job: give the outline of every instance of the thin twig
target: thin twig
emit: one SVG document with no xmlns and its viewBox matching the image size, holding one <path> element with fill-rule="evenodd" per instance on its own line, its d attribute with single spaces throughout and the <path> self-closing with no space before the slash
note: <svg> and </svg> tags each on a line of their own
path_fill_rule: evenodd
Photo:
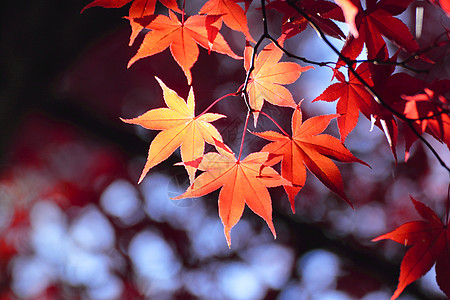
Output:
<svg viewBox="0 0 450 300">
<path fill-rule="evenodd" d="M 426 53 L 435 48 L 440 47 L 446 44 L 450 43 L 450 40 L 443 41 L 439 41 L 442 37 L 447 35 L 447 31 L 437 36 L 433 43 L 429 46 L 423 49 L 412 54 L 402 61 L 398 62 L 392 61 L 385 61 L 377 59 L 355 60 L 350 61 L 351 64 L 356 63 L 362 63 L 366 62 L 368 63 L 372 63 L 376 65 L 392 65 L 399 66 L 417 73 L 425 73 L 429 72 L 431 68 L 424 70 L 420 70 L 412 67 L 407 64 L 411 61 L 417 59 L 422 55 Z"/>
<path fill-rule="evenodd" d="M 303 61 L 303 62 L 320 66 L 328 66 L 328 68 L 330 64 L 335 65 L 337 64 L 334 62 L 320 62 L 312 61 L 303 57 L 298 56 L 292 53 L 287 50 L 282 46 L 278 43 L 278 41 L 271 36 L 269 34 L 269 37 L 268 37 L 277 47 L 285 53 L 288 57 Z"/>
</svg>

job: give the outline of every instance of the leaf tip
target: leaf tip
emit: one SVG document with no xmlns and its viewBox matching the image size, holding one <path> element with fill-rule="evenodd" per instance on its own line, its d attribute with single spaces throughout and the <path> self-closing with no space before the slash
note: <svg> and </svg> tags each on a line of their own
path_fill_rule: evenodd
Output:
<svg viewBox="0 0 450 300">
<path fill-rule="evenodd" d="M 133 63 L 137 60 L 134 56 L 133 58 L 131 58 L 127 65 L 127 69 L 129 69 Z"/>
<path fill-rule="evenodd" d="M 372 168 L 369 164 L 358 158 L 356 158 L 356 160 L 357 162 L 370 168 L 371 170 Z"/>
<path fill-rule="evenodd" d="M 133 124 L 132 119 L 127 119 L 119 117 L 119 119 L 123 122 L 128 124 L 132 124 L 132 122 Z"/>
<path fill-rule="evenodd" d="M 291 204 L 291 209 L 293 214 L 295 214 L 295 206 L 292 202 Z"/>
<path fill-rule="evenodd" d="M 277 237 L 276 231 L 275 230 L 273 226 L 272 226 L 271 230 L 274 237 L 275 240 Z"/>
<path fill-rule="evenodd" d="M 371 242 L 377 242 L 384 239 L 383 236 L 385 235 L 382 235 L 377 237 L 372 239 Z"/>
<path fill-rule="evenodd" d="M 148 172 L 150 168 L 148 168 L 147 163 L 143 170 L 141 175 L 138 181 L 138 184 L 140 184 L 143 180 Z"/>
<path fill-rule="evenodd" d="M 164 82 L 159 78 L 160 77 L 155 76 L 154 77 L 157 81 L 161 87 L 165 86 Z"/>
<path fill-rule="evenodd" d="M 231 249 L 231 239 L 230 232 L 231 228 L 225 227 L 224 230 L 225 235 L 227 243 L 228 248 Z"/>
</svg>

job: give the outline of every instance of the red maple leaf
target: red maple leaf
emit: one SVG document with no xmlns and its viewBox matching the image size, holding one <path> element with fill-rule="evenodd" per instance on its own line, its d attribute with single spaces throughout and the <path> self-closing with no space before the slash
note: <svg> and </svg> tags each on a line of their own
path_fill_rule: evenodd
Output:
<svg viewBox="0 0 450 300">
<path fill-rule="evenodd" d="M 331 120 L 339 115 L 325 115 L 313 117 L 302 123 L 302 113 L 298 106 L 294 111 L 292 118 L 292 137 L 272 131 L 261 132 L 253 134 L 274 142 L 263 147 L 262 152 L 269 152 L 275 161 L 281 156 L 282 160 L 281 167 L 281 175 L 286 179 L 292 182 L 292 186 L 284 186 L 286 192 L 289 198 L 293 212 L 295 212 L 294 201 L 295 203 L 295 197 L 305 184 L 306 178 L 306 168 L 308 168 L 322 183 L 352 206 L 350 201 L 345 194 L 342 179 L 338 168 L 331 159 L 343 162 L 358 162 L 367 165 L 366 163 L 353 156 L 350 152 L 339 140 L 332 136 L 325 134 L 321 134 L 326 128 Z"/>
<path fill-rule="evenodd" d="M 357 38 L 350 36 L 347 40 L 341 52 L 345 56 L 351 60 L 356 59 L 361 52 L 365 43 L 367 50 L 367 55 L 369 59 L 382 58 L 388 57 L 386 44 L 382 37 L 384 36 L 408 52 L 413 52 L 418 51 L 419 47 L 405 24 L 400 20 L 394 17 L 403 12 L 413 0 L 392 1 L 390 0 L 366 0 L 367 9 L 363 11 L 359 0 L 357 4 L 360 12 L 356 18 L 356 27 L 359 33 L 359 37 Z M 345 65 L 340 58 L 338 62 L 338 67 Z"/>
<path fill-rule="evenodd" d="M 405 223 L 393 231 L 373 239 L 373 241 L 377 241 L 385 239 L 390 239 L 406 246 L 412 246 L 406 253 L 401 264 L 400 271 L 399 283 L 396 290 L 390 300 L 396 299 L 401 294 L 405 287 L 425 274 L 436 262 L 436 279 L 442 291 L 450 298 L 450 230 L 448 226 L 448 218 L 444 224 L 433 210 L 411 197 L 411 199 L 417 211 L 424 220 Z"/>
<path fill-rule="evenodd" d="M 216 141 L 216 148 L 219 153 L 210 152 L 205 154 L 198 165 L 198 169 L 206 172 L 199 175 L 187 190 L 186 192 L 173 199 L 178 199 L 203 196 L 221 188 L 218 201 L 219 209 L 219 215 L 224 226 L 224 231 L 229 247 L 231 243 L 230 230 L 240 219 L 244 210 L 245 204 L 247 204 L 251 210 L 264 219 L 275 237 L 276 235 L 272 220 L 272 209 L 271 198 L 267 188 L 283 185 L 289 185 L 290 183 L 279 175 L 274 169 L 267 165 L 267 160 L 270 153 L 259 152 L 250 154 L 244 159 L 236 159 L 234 153 L 224 144 Z"/>
<path fill-rule="evenodd" d="M 349 133 L 353 130 L 357 123 L 359 116 L 359 112 L 361 112 L 370 119 L 370 116 L 374 110 L 375 103 L 371 94 L 366 89 L 364 85 L 349 71 L 348 74 L 349 80 L 345 81 L 345 77 L 340 71 L 335 71 L 336 77 L 339 82 L 331 85 L 320 95 L 313 100 L 313 102 L 320 100 L 330 102 L 340 99 L 339 100 L 336 106 L 336 112 L 340 115 L 337 119 L 340 134 L 342 143 L 344 142 Z M 369 85 L 373 85 L 370 77 L 369 66 L 366 62 L 362 64 L 355 70 Z"/>
<path fill-rule="evenodd" d="M 338 6 L 332 2 L 320 0 L 317 1 L 313 0 L 308 0 L 298 1 L 292 5 L 283 0 L 275 0 L 266 5 L 266 8 L 271 9 L 275 9 L 283 14 L 282 25 L 282 30 L 283 34 L 286 34 L 287 38 L 291 38 L 306 29 L 308 22 L 303 16 L 299 14 L 297 10 L 294 6 L 297 6 L 303 10 L 319 27 L 324 33 L 333 37 L 342 39 L 345 38 L 345 34 L 341 30 L 332 20 L 344 21 L 344 16 Z"/>
<path fill-rule="evenodd" d="M 142 58 L 156 54 L 164 50 L 169 47 L 173 57 L 185 74 L 189 85 L 192 81 L 191 68 L 197 60 L 199 55 L 199 50 L 197 44 L 210 51 L 214 51 L 220 53 L 225 54 L 235 59 L 241 59 L 241 57 L 237 56 L 230 48 L 221 34 L 217 32 L 213 44 L 211 44 L 208 34 L 208 28 L 214 27 L 214 30 L 221 29 L 213 26 L 208 27 L 206 21 L 207 16 L 197 15 L 189 17 L 182 23 L 170 9 L 169 12 L 169 17 L 162 15 L 152 16 L 145 28 L 152 30 L 146 34 L 142 43 L 136 55 L 128 62 L 128 68 L 136 61 Z"/>
<path fill-rule="evenodd" d="M 440 80 L 429 84 L 410 75 L 405 73 L 397 73 L 387 77 L 386 82 L 377 87 L 384 101 L 395 110 L 409 119 L 413 120 L 413 124 L 417 132 L 420 134 L 427 132 L 437 140 L 446 143 L 450 148 L 450 132 L 449 101 L 445 96 L 450 89 L 450 80 Z M 409 151 L 412 145 L 418 138 L 416 134 L 407 126 L 403 126 L 403 134 L 406 140 L 405 147 L 405 161 L 409 156 Z"/>
<path fill-rule="evenodd" d="M 398 132 L 396 121 L 391 111 L 375 101 L 371 93 L 367 90 L 365 85 L 349 70 L 348 74 L 349 80 L 346 81 L 344 75 L 335 69 L 335 75 L 339 82 L 331 85 L 320 95 L 313 100 L 313 102 L 319 100 L 331 102 L 339 99 L 336 108 L 336 112 L 340 115 L 337 120 L 342 143 L 344 142 L 348 135 L 355 127 L 358 121 L 360 111 L 373 125 L 375 125 L 380 128 L 384 133 L 396 161 L 397 159 L 396 148 Z M 362 63 L 356 68 L 356 72 L 365 82 L 368 86 L 372 87 L 373 83 L 370 70 L 370 65 L 366 63 Z"/>
<path fill-rule="evenodd" d="M 450 80 L 440 80 L 442 81 L 437 81 L 430 85 L 429 88 L 424 88 L 423 92 L 412 96 L 402 95 L 402 97 L 406 102 L 404 108 L 404 113 L 407 118 L 416 120 L 417 128 L 419 133 L 428 132 L 439 141 L 444 142 L 450 150 L 450 101 L 443 95 L 450 90 Z M 417 136 L 412 136 L 412 139 L 409 139 L 407 146 L 410 146 L 417 138 Z"/>
</svg>

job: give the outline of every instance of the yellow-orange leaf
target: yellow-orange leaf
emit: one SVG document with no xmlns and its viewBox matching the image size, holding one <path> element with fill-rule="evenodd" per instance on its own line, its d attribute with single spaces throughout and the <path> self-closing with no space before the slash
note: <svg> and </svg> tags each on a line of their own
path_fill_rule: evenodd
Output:
<svg viewBox="0 0 450 300">
<path fill-rule="evenodd" d="M 293 99 L 292 95 L 288 89 L 283 86 L 295 82 L 303 72 L 313 68 L 312 66 L 302 67 L 296 63 L 290 62 L 279 62 L 283 53 L 275 44 L 271 43 L 264 48 L 257 56 L 254 65 L 255 67 L 251 74 L 247 89 L 251 108 L 255 110 L 260 111 L 265 100 L 275 105 L 295 108 L 297 105 Z M 251 54 L 251 47 L 246 47 L 244 55 L 244 66 L 247 72 L 250 68 Z M 259 113 L 255 111 L 254 116 L 254 122 L 256 127 L 257 120 Z M 278 42 L 282 45 L 284 41 L 281 40 Z"/>
<path fill-rule="evenodd" d="M 246 203 L 250 209 L 265 220 L 275 237 L 276 235 L 272 220 L 272 210 L 271 199 L 267 187 L 272 187 L 291 184 L 283 178 L 270 166 L 265 166 L 269 153 L 258 152 L 250 154 L 244 160 L 236 160 L 234 153 L 221 143 L 216 143 L 216 148 L 220 153 L 212 152 L 205 154 L 197 168 L 205 172 L 198 176 L 185 193 L 173 199 L 179 199 L 193 197 L 199 197 L 212 192 L 222 187 L 219 196 L 219 215 L 224 226 L 224 230 L 228 245 L 231 246 L 230 230 L 237 223 L 241 217 Z"/>
<path fill-rule="evenodd" d="M 130 119 L 120 119 L 127 123 L 140 125 L 147 129 L 162 130 L 154 139 L 151 144 L 149 149 L 147 161 L 140 177 L 139 184 L 151 168 L 168 158 L 177 148 L 181 146 L 181 156 L 183 161 L 192 161 L 200 157 L 204 154 L 204 150 L 205 142 L 214 144 L 214 139 L 222 142 L 222 137 L 215 127 L 209 123 L 226 116 L 220 114 L 206 113 L 196 117 L 194 112 L 195 106 L 194 94 L 191 87 L 186 103 L 175 91 L 170 89 L 158 78 L 156 78 L 160 85 L 163 91 L 164 98 L 168 108 L 159 108 L 151 110 L 136 118 Z M 188 173 L 192 183 L 195 175 L 196 167 L 184 165 Z"/>
</svg>

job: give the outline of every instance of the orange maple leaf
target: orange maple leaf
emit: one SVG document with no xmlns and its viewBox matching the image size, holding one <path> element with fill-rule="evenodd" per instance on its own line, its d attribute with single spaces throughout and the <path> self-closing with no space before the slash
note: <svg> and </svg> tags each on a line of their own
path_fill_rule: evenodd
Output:
<svg viewBox="0 0 450 300">
<path fill-rule="evenodd" d="M 294 112 L 292 118 L 292 137 L 272 131 L 260 132 L 252 133 L 258 136 L 273 142 L 263 147 L 261 152 L 269 152 L 272 156 L 272 160 L 277 161 L 281 156 L 281 175 L 286 179 L 292 182 L 292 186 L 284 186 L 286 192 L 289 198 L 291 205 L 291 209 L 295 214 L 295 197 L 305 184 L 306 178 L 306 167 L 324 184 L 331 190 L 337 194 L 351 206 L 351 202 L 344 193 L 343 182 L 339 170 L 330 158 L 342 162 L 358 162 L 367 165 L 366 163 L 353 156 L 349 150 L 335 137 L 325 134 L 321 134 L 326 128 L 331 120 L 339 116 L 337 115 L 325 115 L 313 117 L 308 119 L 303 123 L 301 110 L 298 106 Z"/>
<path fill-rule="evenodd" d="M 206 16 L 198 15 L 192 16 L 188 18 L 182 23 L 173 12 L 169 9 L 169 17 L 162 15 L 153 16 L 148 24 L 145 28 L 152 30 L 146 34 L 142 43 L 136 55 L 128 62 L 128 68 L 136 61 L 142 58 L 156 54 L 164 50 L 169 46 L 173 57 L 185 74 L 189 85 L 192 82 L 191 69 L 198 58 L 199 54 L 198 44 L 208 50 L 213 51 L 227 55 L 235 59 L 241 59 L 241 57 L 237 56 L 230 48 L 221 34 L 217 32 L 219 28 L 211 24 L 207 25 L 206 20 Z M 214 43 L 211 43 L 208 37 L 208 30 L 213 30 L 215 35 Z"/>
<path fill-rule="evenodd" d="M 151 168 L 168 158 L 177 148 L 181 146 L 181 156 L 183 161 L 192 161 L 200 157 L 204 154 L 204 149 L 205 143 L 214 144 L 214 139 L 221 141 L 222 137 L 215 127 L 209 123 L 226 116 L 220 114 L 206 113 L 196 117 L 194 112 L 195 102 L 192 86 L 186 102 L 174 91 L 170 89 L 158 78 L 156 78 L 160 85 L 163 91 L 164 99 L 169 108 L 159 108 L 151 110 L 136 118 L 130 119 L 121 119 L 123 122 L 140 125 L 146 129 L 163 130 L 155 137 L 150 146 L 147 161 L 140 177 L 139 184 Z M 186 165 L 185 167 L 192 183 L 194 178 L 196 169 L 195 167 Z"/>
<path fill-rule="evenodd" d="M 185 193 L 173 199 L 179 199 L 193 197 L 199 197 L 212 192 L 222 187 L 219 196 L 218 204 L 219 206 L 219 215 L 224 226 L 224 231 L 229 248 L 231 244 L 230 230 L 237 223 L 241 217 L 246 204 L 255 213 L 264 219 L 275 237 L 276 235 L 272 220 L 272 212 L 271 197 L 266 187 L 272 187 L 291 184 L 283 178 L 272 168 L 265 165 L 268 158 L 269 153 L 258 152 L 249 154 L 244 160 L 236 159 L 234 153 L 226 146 L 222 143 L 216 141 L 216 148 L 219 153 L 211 152 L 205 154 L 198 165 L 198 169 L 205 172 L 198 176 Z"/>
<path fill-rule="evenodd" d="M 202 14 L 206 14 L 210 16 L 216 16 L 224 21 L 227 26 L 234 30 L 242 32 L 246 37 L 250 41 L 255 42 L 251 35 L 250 35 L 244 10 L 237 4 L 235 0 L 210 0 L 204 4 L 199 13 Z"/>
<path fill-rule="evenodd" d="M 411 199 L 417 211 L 425 221 L 416 221 L 405 223 L 393 231 L 375 238 L 371 241 L 377 241 L 385 239 L 390 239 L 406 246 L 412 246 L 406 253 L 401 264 L 400 271 L 399 282 L 396 290 L 391 298 L 393 300 L 397 298 L 408 285 L 424 275 L 436 262 L 436 280 L 442 291 L 450 298 L 450 230 L 447 219 L 445 225 L 433 210 L 427 206 L 411 197 Z"/>
<path fill-rule="evenodd" d="M 130 20 L 130 24 L 132 28 L 132 32 L 129 44 L 132 45 L 136 37 L 143 28 L 139 23 L 133 21 L 134 18 L 140 18 L 151 15 L 155 12 L 155 7 L 157 0 L 95 0 L 87 5 L 82 9 L 82 13 L 86 9 L 97 6 L 108 8 L 119 8 L 133 1 L 129 11 L 128 19 Z M 176 0 L 159 0 L 162 4 L 171 9 L 180 13 L 182 11 L 178 8 Z"/>
<path fill-rule="evenodd" d="M 250 75 L 247 91 L 251 108 L 257 111 L 261 110 L 265 100 L 275 105 L 295 108 L 297 105 L 293 99 L 292 95 L 288 89 L 282 85 L 290 84 L 296 81 L 303 72 L 313 68 L 312 66 L 302 67 L 296 63 L 290 62 L 279 62 L 284 53 L 274 44 L 270 42 L 257 56 L 254 63 L 254 69 Z M 247 46 L 244 55 L 244 66 L 247 73 L 250 68 L 252 47 Z M 254 112 L 254 124 L 256 125 L 259 112 Z M 280 39 L 278 42 L 282 45 L 284 40 Z"/>
</svg>

